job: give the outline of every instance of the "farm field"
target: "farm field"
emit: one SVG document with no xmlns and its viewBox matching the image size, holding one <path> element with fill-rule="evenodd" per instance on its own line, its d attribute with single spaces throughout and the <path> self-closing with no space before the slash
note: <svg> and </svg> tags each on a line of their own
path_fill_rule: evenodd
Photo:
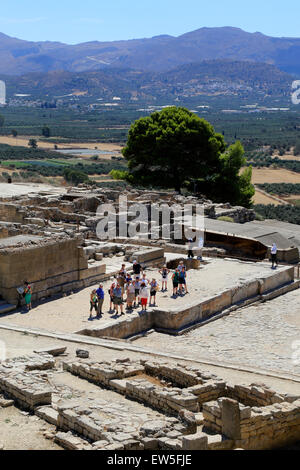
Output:
<svg viewBox="0 0 300 470">
<path fill-rule="evenodd" d="M 299 161 L 300 161 L 300 156 L 296 156 L 292 154 L 294 153 L 285 153 L 285 154 L 280 156 L 280 155 L 277 154 L 272 156 L 275 158 L 277 158 L 281 160 Z"/>
<path fill-rule="evenodd" d="M 274 183 L 300 183 L 300 173 L 292 172 L 292 171 L 280 168 L 279 169 L 267 168 L 253 168 L 252 179 L 253 184 Z"/>
<path fill-rule="evenodd" d="M 61 148 L 68 149 L 95 149 L 95 146 L 99 150 L 114 152 L 120 152 L 122 147 L 116 144 L 111 143 L 93 142 L 94 143 L 89 142 L 63 143 L 64 144 L 57 142 L 58 150 Z M 55 142 L 52 137 L 51 142 L 39 141 L 40 137 L 38 136 L 19 137 L 15 138 L 11 136 L 0 136 L 0 144 L 5 144 L 15 146 L 20 146 L 27 147 L 30 138 L 36 139 L 38 143 L 38 147 L 44 149 L 54 149 Z"/>
<path fill-rule="evenodd" d="M 269 197 L 263 193 L 256 189 L 256 190 L 253 200 L 254 198 L 254 204 L 263 204 L 267 205 L 270 204 L 274 204 L 275 206 L 280 205 L 281 205 L 281 203 L 275 199 L 271 197 Z"/>
</svg>

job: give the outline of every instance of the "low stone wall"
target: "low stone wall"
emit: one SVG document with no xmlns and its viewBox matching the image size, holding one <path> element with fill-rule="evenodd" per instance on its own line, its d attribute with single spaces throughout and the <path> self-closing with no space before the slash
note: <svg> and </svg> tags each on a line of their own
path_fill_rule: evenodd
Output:
<svg viewBox="0 0 300 470">
<path fill-rule="evenodd" d="M 98 450 L 219 450 L 238 448 L 253 450 L 279 448 L 298 442 L 300 438 L 300 395 L 280 394 L 263 384 L 231 385 L 216 376 L 187 365 L 142 360 L 119 359 L 97 363 L 85 360 L 63 362 L 64 370 L 124 395 L 160 411 L 134 409 L 125 402 L 98 400 L 82 393 L 75 398 L 66 398 L 66 391 L 71 389 L 58 386 L 52 391 L 48 382 L 48 374 L 42 371 L 55 369 L 55 359 L 45 351 L 29 355 L 0 362 L 0 392 L 12 399 L 22 408 L 33 412 L 39 417 L 56 426 L 61 432 L 56 433 L 55 438 L 63 447 L 71 449 Z M 196 427 L 203 424 L 202 432 Z"/>
<path fill-rule="evenodd" d="M 126 381 L 126 395 L 134 399 L 145 403 L 161 411 L 172 414 L 175 412 L 176 416 L 182 408 L 190 411 L 197 412 L 199 411 L 198 399 L 187 389 L 183 390 L 174 388 L 169 389 L 165 387 L 157 386 L 144 379 L 140 379 L 135 379 Z"/>
<path fill-rule="evenodd" d="M 22 206 L 11 203 L 4 202 L 0 202 L 0 220 L 4 221 L 9 222 L 23 223 L 26 216 L 26 212 Z"/>
<path fill-rule="evenodd" d="M 224 395 L 225 391 L 225 382 L 220 378 L 203 373 L 200 369 L 181 366 L 179 365 L 175 368 L 163 363 L 157 363 L 141 360 L 140 362 L 120 363 L 121 362 L 85 363 L 80 362 L 74 363 L 64 362 L 63 366 L 65 370 L 97 384 L 105 386 L 134 399 L 146 403 L 154 408 L 167 413 L 177 415 L 180 410 L 184 409 L 189 411 L 198 412 L 202 404 L 206 401 L 214 399 Z M 145 374 L 151 377 L 158 379 L 157 382 L 161 380 L 161 384 L 153 383 L 144 376 Z M 165 382 L 170 382 L 168 386 L 164 386 Z M 142 373 L 143 377 L 139 377 Z"/>
<path fill-rule="evenodd" d="M 265 385 L 255 384 L 250 385 L 252 386 L 239 385 L 231 386 L 227 384 L 226 391 L 226 396 L 230 398 L 234 399 L 247 406 L 266 406 L 271 405 L 277 403 L 281 403 L 288 399 L 287 397 L 281 394 L 279 394 L 274 390 L 270 388 Z"/>
<path fill-rule="evenodd" d="M 253 408 L 248 415 L 240 414 L 240 439 L 236 439 L 236 445 L 246 449 L 256 450 L 269 449 L 288 445 L 300 440 L 300 399 L 292 403 L 288 403 L 284 402 L 279 404 L 270 405 L 264 408 Z"/>
<path fill-rule="evenodd" d="M 119 338 L 128 338 L 154 328 L 158 331 L 167 332 L 172 334 L 176 334 L 180 331 L 209 319 L 215 315 L 245 301 L 251 302 L 263 299 L 266 294 L 281 287 L 286 286 L 293 283 L 294 277 L 294 267 L 288 267 L 280 270 L 280 271 L 262 276 L 258 279 L 251 280 L 240 284 L 224 291 L 219 294 L 206 299 L 198 300 L 188 304 L 184 307 L 170 310 L 163 310 L 159 308 L 148 308 L 147 313 L 140 315 L 135 312 L 131 314 L 130 318 L 121 318 L 116 321 L 108 321 L 102 326 L 94 328 L 88 328 L 75 332 L 78 334 L 97 337 L 105 336 Z"/>
<path fill-rule="evenodd" d="M 207 430 L 224 435 L 233 440 L 234 440 L 234 447 L 252 450 L 273 449 L 292 444 L 300 440 L 300 400 L 298 396 L 298 399 L 292 402 L 284 401 L 261 407 L 257 406 L 246 406 L 236 400 L 229 398 L 221 398 L 216 401 L 205 403 L 202 410 L 204 421 L 204 425 L 203 430 Z M 253 391 L 249 401 L 255 403 Z M 265 394 L 265 402 L 271 401 L 266 392 Z M 261 397 L 257 396 L 258 402 Z M 275 391 L 272 396 L 276 395 Z"/>
<path fill-rule="evenodd" d="M 55 364 L 53 357 L 46 354 L 42 355 L 26 356 L 2 362 L 0 365 L 0 391 L 4 393 L 7 397 L 11 398 L 23 408 L 33 411 L 38 406 L 51 404 L 52 398 L 52 390 L 47 382 L 37 375 L 30 373 L 30 371 L 52 369 Z"/>
<path fill-rule="evenodd" d="M 156 420 L 146 420 L 142 423 L 134 415 L 122 418 L 108 410 L 107 404 L 95 401 L 91 405 L 88 401 L 77 403 L 70 400 L 58 405 L 58 428 L 64 431 L 73 431 L 78 435 L 90 440 L 93 444 L 93 450 L 153 450 L 162 448 L 163 439 L 174 439 L 180 437 L 188 431 L 184 424 L 175 418 L 161 416 L 161 418 Z"/>
</svg>

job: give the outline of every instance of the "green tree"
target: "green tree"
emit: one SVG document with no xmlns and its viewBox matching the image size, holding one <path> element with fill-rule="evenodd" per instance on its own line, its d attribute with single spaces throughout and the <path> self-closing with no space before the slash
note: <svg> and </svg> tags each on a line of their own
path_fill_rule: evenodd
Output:
<svg viewBox="0 0 300 470">
<path fill-rule="evenodd" d="M 51 134 L 50 128 L 48 126 L 44 126 L 42 129 L 42 135 L 47 138 L 49 138 Z"/>
<path fill-rule="evenodd" d="M 11 133 L 14 138 L 16 138 L 18 136 L 18 132 L 14 129 L 12 129 Z"/>
<path fill-rule="evenodd" d="M 215 201 L 224 201 L 249 207 L 255 192 L 254 186 L 251 184 L 252 168 L 248 167 L 241 174 L 241 169 L 246 163 L 243 146 L 239 141 L 227 148 L 223 136 L 215 132 L 211 124 L 184 108 L 171 107 L 138 120 L 131 126 L 126 147 L 123 150 L 123 155 L 127 159 L 129 171 L 110 172 L 113 177 L 119 179 L 124 179 L 133 184 L 174 188 L 179 191 L 184 186 L 190 190 L 196 190 L 208 196 Z"/>
<path fill-rule="evenodd" d="M 5 120 L 4 116 L 0 115 L 0 127 L 3 127 Z"/>
<path fill-rule="evenodd" d="M 141 118 L 132 124 L 129 134 L 127 144 L 122 152 L 128 163 L 129 172 L 125 176 L 131 182 L 147 186 L 155 185 L 163 187 L 174 188 L 179 192 L 185 180 L 189 180 L 195 176 L 204 180 L 210 179 L 214 175 L 220 173 L 220 157 L 226 148 L 223 136 L 215 132 L 211 124 L 182 107 L 169 107 L 160 112 L 156 112 L 147 117 Z"/>
<path fill-rule="evenodd" d="M 31 138 L 30 140 L 29 138 L 28 146 L 32 148 L 32 149 L 36 149 L 38 147 L 36 139 Z"/>
<path fill-rule="evenodd" d="M 252 199 L 255 193 L 255 189 L 251 182 L 252 176 L 252 167 L 250 166 L 241 171 L 241 169 L 246 163 L 246 159 L 244 156 L 244 149 L 241 143 L 238 141 L 229 147 L 220 157 L 221 165 L 221 172 L 213 178 L 204 188 L 204 193 L 214 201 L 223 202 L 225 201 L 235 205 L 240 205 L 246 207 L 250 207 L 252 204 Z"/>
<path fill-rule="evenodd" d="M 298 141 L 295 146 L 294 149 L 293 154 L 295 155 L 293 156 L 297 156 L 300 155 L 300 141 Z"/>
<path fill-rule="evenodd" d="M 64 179 L 68 182 L 73 183 L 71 184 L 77 185 L 82 183 L 86 183 L 90 182 L 88 175 L 82 171 L 70 168 L 66 168 L 64 171 Z"/>
</svg>

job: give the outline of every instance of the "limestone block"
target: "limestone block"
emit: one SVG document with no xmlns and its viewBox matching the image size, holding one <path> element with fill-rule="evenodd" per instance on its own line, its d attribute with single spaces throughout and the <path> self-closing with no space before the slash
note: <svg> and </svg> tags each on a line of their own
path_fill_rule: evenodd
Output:
<svg viewBox="0 0 300 470">
<path fill-rule="evenodd" d="M 229 398 L 224 398 L 222 401 L 222 434 L 232 439 L 240 439 L 240 435 L 241 431 L 240 426 L 240 410 L 238 402 Z"/>
<path fill-rule="evenodd" d="M 208 435 L 201 432 L 195 434 L 184 436 L 183 435 L 182 442 L 182 449 L 187 451 L 194 450 L 207 450 L 208 448 Z"/>
</svg>

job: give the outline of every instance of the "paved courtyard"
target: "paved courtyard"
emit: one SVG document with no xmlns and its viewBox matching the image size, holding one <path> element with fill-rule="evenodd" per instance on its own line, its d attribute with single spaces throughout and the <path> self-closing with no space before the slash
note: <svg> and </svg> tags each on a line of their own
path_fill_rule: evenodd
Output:
<svg viewBox="0 0 300 470">
<path fill-rule="evenodd" d="M 217 259 L 207 259 L 207 264 L 203 264 L 200 270 L 190 270 L 187 274 L 187 284 L 189 292 L 186 296 L 172 298 L 172 289 L 171 272 L 169 276 L 168 292 L 158 292 L 157 297 L 157 305 L 164 310 L 182 308 L 186 308 L 187 302 L 190 303 L 216 295 L 229 288 L 248 280 L 252 280 L 271 273 L 270 265 L 263 263 L 248 263 L 232 260 Z M 104 283 L 105 299 L 103 309 L 104 314 L 101 320 L 88 321 L 89 311 L 90 293 L 97 285 L 84 289 L 77 293 L 32 306 L 33 310 L 28 313 L 20 312 L 0 316 L 1 323 L 11 323 L 16 325 L 33 327 L 62 332 L 76 332 L 90 325 L 97 325 L 118 317 L 109 315 L 109 299 L 108 290 L 113 280 L 109 280 Z M 107 271 L 112 273 L 120 269 L 123 259 L 114 257 L 113 259 L 104 259 L 108 263 Z M 156 278 L 161 286 L 161 276 L 156 269 L 151 268 L 146 271 L 148 279 Z M 126 262 L 126 267 L 133 267 Z M 285 268 L 280 267 L 278 271 Z"/>
<path fill-rule="evenodd" d="M 139 339 L 133 344 L 167 352 L 174 353 L 199 360 L 206 359 L 220 361 L 238 365 L 243 365 L 274 370 L 287 373 L 300 375 L 300 289 L 265 303 L 253 305 L 239 310 L 226 317 L 191 331 L 182 336 L 174 337 L 154 332 L 146 338 Z"/>
</svg>

